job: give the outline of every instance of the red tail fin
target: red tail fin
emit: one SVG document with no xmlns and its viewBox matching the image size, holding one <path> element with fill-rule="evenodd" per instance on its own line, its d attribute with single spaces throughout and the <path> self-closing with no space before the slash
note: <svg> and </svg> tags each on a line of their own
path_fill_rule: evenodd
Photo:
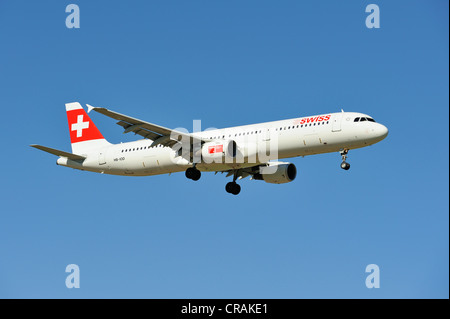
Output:
<svg viewBox="0 0 450 319">
<path fill-rule="evenodd" d="M 99 139 L 104 139 L 103 135 L 100 132 L 93 122 L 79 103 L 75 101 L 75 103 L 66 103 L 66 109 L 70 133 L 71 143 L 83 142 L 84 141 Z"/>
<path fill-rule="evenodd" d="M 79 154 L 89 149 L 98 148 L 109 145 L 106 141 L 101 133 L 82 107 L 78 102 L 66 103 L 66 109 L 69 127 L 70 137 L 71 140 L 73 153 L 77 153 Z"/>
</svg>

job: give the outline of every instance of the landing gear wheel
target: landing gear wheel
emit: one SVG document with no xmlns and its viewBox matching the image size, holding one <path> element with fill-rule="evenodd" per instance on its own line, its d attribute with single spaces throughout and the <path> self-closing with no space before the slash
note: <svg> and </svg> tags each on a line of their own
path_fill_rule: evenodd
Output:
<svg viewBox="0 0 450 319">
<path fill-rule="evenodd" d="M 225 188 L 227 192 L 233 194 L 233 195 L 237 195 L 239 194 L 241 189 L 240 185 L 235 182 L 230 182 L 228 183 L 227 183 Z"/>
<path fill-rule="evenodd" d="M 345 170 L 349 170 L 350 168 L 350 164 L 346 162 L 342 162 L 341 164 L 341 168 Z"/>
<path fill-rule="evenodd" d="M 201 172 L 197 169 L 195 169 L 194 172 L 194 174 L 192 178 L 190 178 L 194 181 L 195 181 L 199 180 L 201 176 Z"/>
<path fill-rule="evenodd" d="M 350 168 L 350 164 L 346 162 L 347 156 L 349 150 L 348 149 L 344 149 L 340 151 L 340 152 L 342 159 L 341 168 L 345 170 L 349 170 Z"/>
<path fill-rule="evenodd" d="M 193 168 L 189 167 L 191 168 L 189 168 L 185 171 L 185 175 L 188 179 L 192 179 L 193 173 Z"/>
<path fill-rule="evenodd" d="M 191 167 L 186 170 L 185 175 L 188 179 L 191 179 L 195 181 L 199 180 L 201 176 L 201 172 L 197 169 L 193 167 Z"/>
</svg>

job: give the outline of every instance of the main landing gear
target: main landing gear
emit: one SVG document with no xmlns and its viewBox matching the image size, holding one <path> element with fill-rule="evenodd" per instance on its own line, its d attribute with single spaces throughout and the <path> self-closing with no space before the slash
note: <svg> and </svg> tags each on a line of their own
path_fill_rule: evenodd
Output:
<svg viewBox="0 0 450 319">
<path fill-rule="evenodd" d="M 225 188 L 227 192 L 233 194 L 233 195 L 237 195 L 239 194 L 241 189 L 240 185 L 235 182 L 230 182 L 228 183 L 227 183 Z"/>
<path fill-rule="evenodd" d="M 195 167 L 191 167 L 186 170 L 185 175 L 188 179 L 191 179 L 195 181 L 199 180 L 201 176 L 201 172 L 194 166 Z"/>
<path fill-rule="evenodd" d="M 350 164 L 346 162 L 348 151 L 348 149 L 345 149 L 341 151 L 340 152 L 342 159 L 341 168 L 345 170 L 349 170 L 350 168 Z"/>
<path fill-rule="evenodd" d="M 238 176 L 237 171 L 234 172 L 233 181 L 228 183 L 227 183 L 225 188 L 227 192 L 233 194 L 233 195 L 237 195 L 240 193 L 241 189 L 240 185 L 236 183 L 236 180 Z"/>
</svg>

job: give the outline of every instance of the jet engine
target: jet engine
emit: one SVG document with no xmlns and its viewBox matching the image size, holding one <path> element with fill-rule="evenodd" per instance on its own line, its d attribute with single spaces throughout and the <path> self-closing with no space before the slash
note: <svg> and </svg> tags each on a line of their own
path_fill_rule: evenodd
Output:
<svg viewBox="0 0 450 319">
<path fill-rule="evenodd" d="M 259 167 L 259 173 L 253 175 L 253 179 L 259 180 L 263 180 L 268 183 L 280 184 L 285 183 L 292 182 L 296 178 L 297 172 L 296 166 L 294 164 L 285 162 L 270 162 L 265 165 Z"/>
</svg>

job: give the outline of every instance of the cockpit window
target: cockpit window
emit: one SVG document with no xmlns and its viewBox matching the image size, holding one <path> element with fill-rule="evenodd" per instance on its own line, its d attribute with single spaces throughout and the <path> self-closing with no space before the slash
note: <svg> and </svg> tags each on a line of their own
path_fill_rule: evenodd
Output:
<svg viewBox="0 0 450 319">
<path fill-rule="evenodd" d="M 354 122 L 360 122 L 365 121 L 376 122 L 373 118 L 365 117 L 358 117 L 354 119 Z"/>
</svg>

